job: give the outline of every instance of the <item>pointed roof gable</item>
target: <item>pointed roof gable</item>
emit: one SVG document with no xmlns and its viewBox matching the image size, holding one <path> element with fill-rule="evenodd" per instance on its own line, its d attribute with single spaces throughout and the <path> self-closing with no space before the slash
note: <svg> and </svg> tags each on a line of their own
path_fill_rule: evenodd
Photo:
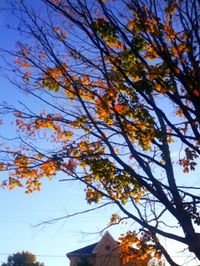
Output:
<svg viewBox="0 0 200 266">
<path fill-rule="evenodd" d="M 100 241 L 82 248 L 76 250 L 68 253 L 66 254 L 68 258 L 69 257 L 77 257 L 81 255 L 90 255 L 98 253 L 101 253 L 102 247 L 106 248 L 110 247 L 110 251 L 113 250 L 117 250 L 118 248 L 118 242 L 113 238 L 109 232 L 106 232 L 102 237 L 100 240 Z"/>
<path fill-rule="evenodd" d="M 95 247 L 93 251 L 91 252 L 94 253 L 105 253 L 106 249 L 107 251 L 108 252 L 112 252 L 112 251 L 116 252 L 118 250 L 119 246 L 118 247 L 118 242 L 116 241 L 115 240 L 108 231 L 103 235 L 103 236 L 96 246 Z"/>
</svg>

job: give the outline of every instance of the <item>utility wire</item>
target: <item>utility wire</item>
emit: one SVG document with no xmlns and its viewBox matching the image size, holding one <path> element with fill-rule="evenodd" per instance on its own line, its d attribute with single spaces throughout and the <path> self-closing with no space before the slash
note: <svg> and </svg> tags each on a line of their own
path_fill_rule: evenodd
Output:
<svg viewBox="0 0 200 266">
<path fill-rule="evenodd" d="M 33 254 L 37 257 L 47 257 L 62 258 L 66 258 L 66 256 L 62 255 L 52 255 L 38 254 L 39 255 L 35 254 Z M 0 253 L 0 256 L 6 256 L 13 255 L 11 253 Z"/>
</svg>

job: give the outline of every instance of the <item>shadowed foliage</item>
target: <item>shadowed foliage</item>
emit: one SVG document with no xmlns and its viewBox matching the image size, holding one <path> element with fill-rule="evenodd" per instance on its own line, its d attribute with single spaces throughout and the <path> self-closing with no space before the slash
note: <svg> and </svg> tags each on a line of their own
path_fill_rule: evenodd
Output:
<svg viewBox="0 0 200 266">
<path fill-rule="evenodd" d="M 14 254 L 9 256 L 6 263 L 3 263 L 2 266 L 44 266 L 44 264 L 36 261 L 36 256 L 29 252 L 21 251 L 23 252 L 18 252 Z"/>
</svg>

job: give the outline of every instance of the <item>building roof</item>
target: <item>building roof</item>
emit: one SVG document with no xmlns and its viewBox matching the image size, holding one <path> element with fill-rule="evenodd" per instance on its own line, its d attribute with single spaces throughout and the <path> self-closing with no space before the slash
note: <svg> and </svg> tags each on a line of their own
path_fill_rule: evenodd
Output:
<svg viewBox="0 0 200 266">
<path fill-rule="evenodd" d="M 112 243 L 112 247 L 113 247 L 115 251 L 119 246 L 119 242 L 114 239 L 110 234 L 109 232 L 106 232 L 100 240 L 100 241 L 84 247 L 73 251 L 66 254 L 66 255 L 68 258 L 73 257 L 85 256 L 89 255 L 91 256 L 95 254 L 98 250 L 103 242 L 104 242 L 105 245 L 109 240 L 109 243 Z M 133 248 L 132 247 L 132 251 L 137 253 L 138 251 L 137 249 Z"/>
<path fill-rule="evenodd" d="M 92 252 L 95 248 L 99 242 L 95 242 L 97 243 L 92 244 L 76 250 L 68 253 L 66 254 L 68 257 L 73 256 L 87 255 L 92 254 Z"/>
<path fill-rule="evenodd" d="M 104 241 L 108 241 L 108 240 L 112 242 L 113 244 L 113 246 L 118 246 L 118 242 L 114 240 L 114 239 L 110 234 L 109 232 L 105 232 L 105 233 L 100 240 L 100 241 L 90 245 L 84 247 L 80 249 L 78 249 L 74 251 L 70 252 L 66 254 L 68 258 L 69 257 L 78 256 L 91 255 L 95 253 L 96 253 L 96 249 L 98 249 L 99 245 Z"/>
</svg>

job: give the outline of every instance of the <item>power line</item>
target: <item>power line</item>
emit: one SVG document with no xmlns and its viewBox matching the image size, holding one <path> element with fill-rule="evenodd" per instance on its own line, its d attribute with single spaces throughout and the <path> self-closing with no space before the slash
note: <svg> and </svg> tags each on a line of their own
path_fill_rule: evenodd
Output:
<svg viewBox="0 0 200 266">
<path fill-rule="evenodd" d="M 68 258 L 64 255 L 54 255 L 40 254 L 33 254 L 37 257 L 47 257 L 62 258 Z M 181 257 L 189 257 L 186 255 L 173 255 L 175 256 L 171 256 L 175 258 L 176 256 L 176 258 Z M 7 256 L 11 255 L 11 253 L 0 253 L 0 256 Z"/>
<path fill-rule="evenodd" d="M 59 258 L 66 258 L 66 256 L 62 255 L 54 255 L 40 254 L 33 254 L 37 257 L 44 257 Z M 11 255 L 11 253 L 0 253 L 0 256 L 7 256 Z"/>
</svg>

